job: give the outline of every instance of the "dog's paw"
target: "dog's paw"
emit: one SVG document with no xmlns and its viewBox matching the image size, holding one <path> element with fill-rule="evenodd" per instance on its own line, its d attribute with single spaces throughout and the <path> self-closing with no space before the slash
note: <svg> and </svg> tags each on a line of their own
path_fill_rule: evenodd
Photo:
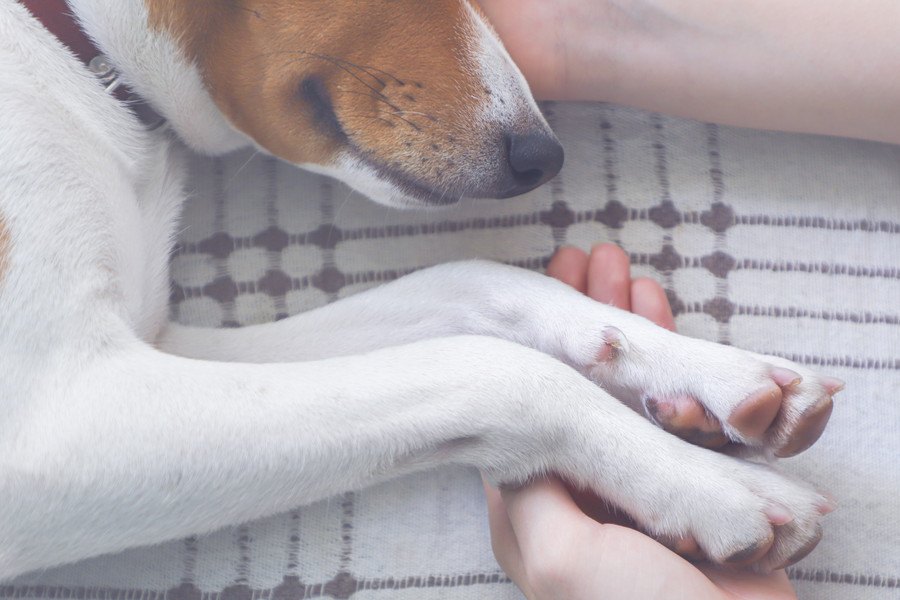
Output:
<svg viewBox="0 0 900 600">
<path fill-rule="evenodd" d="M 811 447 L 823 433 L 833 410 L 833 396 L 843 388 L 843 383 L 836 379 L 819 376 L 805 369 L 779 367 L 763 359 L 763 374 L 757 378 L 758 386 L 753 392 L 746 393 L 747 386 L 742 390 L 724 391 L 718 402 L 712 401 L 713 397 L 683 393 L 654 395 L 645 392 L 640 400 L 647 416 L 664 429 L 695 444 L 710 448 L 720 448 L 734 442 L 753 447 L 762 447 L 772 450 L 777 457 L 791 457 Z M 731 402 L 721 401 L 730 397 Z"/>
<path fill-rule="evenodd" d="M 666 545 L 689 558 L 766 572 L 796 563 L 812 551 L 822 538 L 822 518 L 834 508 L 830 500 L 806 487 L 794 482 L 767 467 L 722 455 L 709 454 L 691 461 L 690 468 L 678 474 L 683 484 L 678 486 L 677 498 L 669 494 L 658 500 L 665 506 L 651 506 L 646 509 L 652 516 L 643 523 L 648 532 Z"/>
<path fill-rule="evenodd" d="M 843 382 L 834 378 L 821 376 L 806 368 L 776 357 L 761 356 L 734 348 L 659 331 L 651 338 L 640 328 L 631 336 L 616 328 L 607 328 L 593 365 L 588 369 L 591 376 L 602 385 L 625 390 L 640 399 L 641 408 L 651 420 L 666 430 L 692 443 L 709 448 L 737 445 L 770 451 L 779 457 L 793 456 L 809 448 L 821 436 L 832 412 L 834 395 L 843 388 Z"/>
</svg>

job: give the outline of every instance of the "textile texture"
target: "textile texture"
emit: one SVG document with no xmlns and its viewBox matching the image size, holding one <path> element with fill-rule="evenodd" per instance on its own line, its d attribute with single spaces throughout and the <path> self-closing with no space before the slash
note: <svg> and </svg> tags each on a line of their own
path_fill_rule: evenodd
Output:
<svg viewBox="0 0 900 600">
<path fill-rule="evenodd" d="M 900 147 L 854 141 L 726 128 L 603 105 L 547 105 L 544 109 L 567 149 L 567 165 L 559 178 L 525 197 L 501 201 L 469 201 L 451 210 L 402 212 L 376 206 L 339 184 L 248 151 L 216 159 L 192 158 L 194 196 L 187 206 L 181 242 L 173 258 L 172 317 L 182 323 L 209 326 L 240 326 L 280 319 L 343 298 L 433 264 L 478 257 L 542 270 L 556 247 L 614 241 L 630 252 L 637 274 L 655 278 L 667 287 L 680 332 L 794 360 L 848 381 L 824 436 L 809 452 L 781 463 L 781 468 L 833 494 L 840 506 L 827 520 L 824 539 L 812 555 L 788 571 L 803 599 L 900 598 L 900 313 Z M 226 600 L 323 598 L 451 600 L 522 598 L 493 560 L 478 473 L 455 468 L 408 477 L 235 528 L 24 576 L 0 589 L 0 598 L 77 598 L 81 600 Z"/>
</svg>

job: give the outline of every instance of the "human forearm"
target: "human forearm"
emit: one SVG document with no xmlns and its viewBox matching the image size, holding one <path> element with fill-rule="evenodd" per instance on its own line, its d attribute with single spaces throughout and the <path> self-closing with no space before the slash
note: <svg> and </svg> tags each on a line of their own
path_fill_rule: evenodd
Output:
<svg viewBox="0 0 900 600">
<path fill-rule="evenodd" d="M 900 42 L 894 32 L 900 23 L 900 5 L 888 0 L 863 0 L 852 5 L 829 0 L 787 3 L 775 0 L 482 0 L 483 5 L 540 98 L 575 100 L 600 100 L 733 125 L 849 136 L 900 143 Z"/>
</svg>

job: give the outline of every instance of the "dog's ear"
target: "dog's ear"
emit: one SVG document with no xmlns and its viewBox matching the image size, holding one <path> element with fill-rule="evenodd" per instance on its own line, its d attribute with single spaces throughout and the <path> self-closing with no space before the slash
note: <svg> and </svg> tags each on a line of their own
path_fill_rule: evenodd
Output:
<svg viewBox="0 0 900 600">
<path fill-rule="evenodd" d="M 394 204 L 454 202 L 462 196 L 508 197 L 532 189 L 557 173 L 562 163 L 562 151 L 536 106 L 523 79 L 482 15 L 466 0 L 240 0 L 204 0 L 188 3 L 178 0 L 147 0 L 152 26 L 175 36 L 190 59 L 200 67 L 206 84 L 217 105 L 234 126 L 254 139 L 259 146 L 293 163 L 316 167 L 344 180 L 375 199 Z"/>
</svg>

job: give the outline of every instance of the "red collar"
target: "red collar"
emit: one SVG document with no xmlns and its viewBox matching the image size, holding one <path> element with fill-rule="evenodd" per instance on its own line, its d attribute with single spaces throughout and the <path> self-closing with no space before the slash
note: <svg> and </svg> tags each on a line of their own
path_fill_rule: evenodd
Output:
<svg viewBox="0 0 900 600">
<path fill-rule="evenodd" d="M 46 29 L 53 34 L 79 58 L 104 86 L 108 91 L 127 104 L 149 129 L 155 129 L 164 124 L 165 120 L 156 113 L 152 109 L 145 101 L 119 82 L 119 75 L 109 65 L 102 53 L 80 26 L 65 0 L 19 0 Z"/>
</svg>

